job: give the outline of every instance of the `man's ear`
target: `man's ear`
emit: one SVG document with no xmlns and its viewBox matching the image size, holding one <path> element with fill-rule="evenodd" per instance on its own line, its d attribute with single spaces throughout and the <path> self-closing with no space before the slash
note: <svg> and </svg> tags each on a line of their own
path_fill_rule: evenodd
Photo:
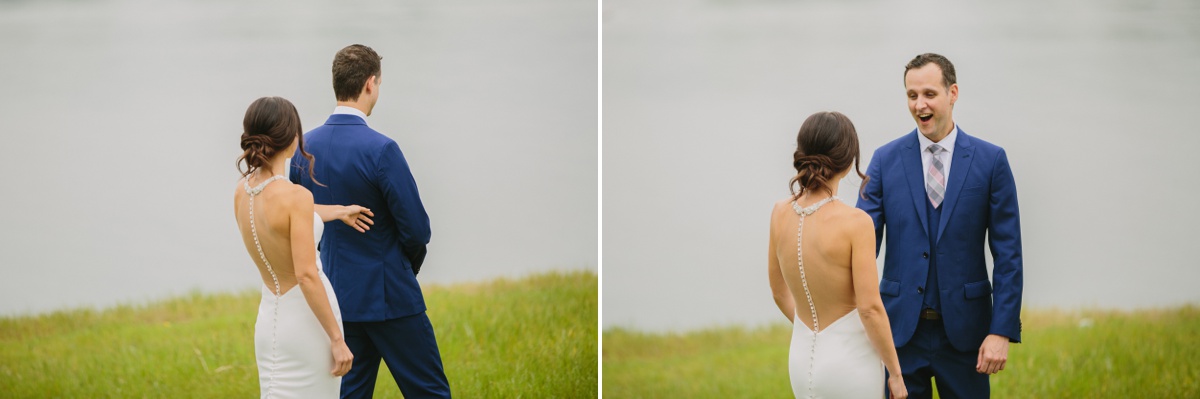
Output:
<svg viewBox="0 0 1200 399">
<path fill-rule="evenodd" d="M 377 84 L 377 76 L 371 75 L 364 83 L 364 85 L 359 94 L 369 94 L 377 90 L 378 85 Z"/>
</svg>

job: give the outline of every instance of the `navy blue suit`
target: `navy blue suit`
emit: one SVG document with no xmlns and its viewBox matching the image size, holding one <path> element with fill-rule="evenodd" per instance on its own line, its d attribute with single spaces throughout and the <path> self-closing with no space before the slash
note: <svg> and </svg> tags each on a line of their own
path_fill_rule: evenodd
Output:
<svg viewBox="0 0 1200 399">
<path fill-rule="evenodd" d="M 886 235 L 887 246 L 880 290 L 911 397 L 928 397 L 929 376 L 936 376 L 940 397 L 987 397 L 990 392 L 987 375 L 974 372 L 978 352 L 986 335 L 997 334 L 1019 343 L 1021 338 L 1022 256 L 1018 204 L 1014 179 L 1004 149 L 958 131 L 942 204 L 934 209 L 927 198 L 918 134 L 915 130 L 877 149 L 867 170 L 869 180 L 857 205 L 874 218 L 878 247 Z M 990 244 L 994 267 L 990 284 L 986 269 L 985 244 Z M 921 320 L 920 313 L 928 307 L 940 312 L 940 320 Z"/>
<path fill-rule="evenodd" d="M 355 357 L 351 371 L 343 378 L 342 397 L 371 397 L 381 357 L 387 364 L 406 398 L 449 397 L 449 389 L 420 287 L 415 277 L 424 259 L 431 232 L 428 219 L 408 165 L 396 142 L 368 127 L 363 119 L 355 115 L 334 114 L 322 125 L 304 135 L 305 149 L 314 156 L 313 171 L 319 186 L 309 177 L 307 160 L 298 153 L 292 158 L 291 180 L 311 191 L 317 204 L 360 205 L 374 212 L 373 224 L 368 232 L 361 233 L 339 221 L 327 222 L 320 244 L 321 261 L 339 302 L 345 329 L 345 341 Z"/>
</svg>

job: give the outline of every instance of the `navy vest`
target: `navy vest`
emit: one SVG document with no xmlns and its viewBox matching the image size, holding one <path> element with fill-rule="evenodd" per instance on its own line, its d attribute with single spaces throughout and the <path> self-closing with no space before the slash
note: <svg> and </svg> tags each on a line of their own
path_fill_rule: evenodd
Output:
<svg viewBox="0 0 1200 399">
<path fill-rule="evenodd" d="M 940 312 L 940 293 L 937 274 L 938 255 L 936 237 L 942 211 L 941 207 L 934 208 L 931 203 L 926 199 L 925 204 L 927 211 L 928 219 L 927 221 L 929 241 L 929 270 L 924 292 L 923 306 L 934 310 Z"/>
</svg>

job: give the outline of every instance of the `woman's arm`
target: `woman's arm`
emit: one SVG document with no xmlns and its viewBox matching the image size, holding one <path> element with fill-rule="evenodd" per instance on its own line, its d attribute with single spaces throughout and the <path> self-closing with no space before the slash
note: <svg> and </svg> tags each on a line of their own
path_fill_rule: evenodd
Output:
<svg viewBox="0 0 1200 399">
<path fill-rule="evenodd" d="M 315 204 L 314 209 L 323 222 L 327 222 L 335 220 L 340 220 L 344 223 L 360 232 L 366 232 L 374 222 L 369 218 L 374 216 L 372 212 L 368 209 L 357 205 L 350 205 L 346 206 L 338 205 L 325 205 Z"/>
<path fill-rule="evenodd" d="M 887 314 L 880 296 L 878 285 L 879 281 L 876 261 L 874 225 L 871 217 L 864 212 L 856 212 L 850 225 L 852 281 L 858 310 L 868 336 L 891 376 L 902 376 Z"/>
<path fill-rule="evenodd" d="M 331 341 L 335 368 L 331 372 L 337 376 L 343 376 L 350 368 L 353 357 L 346 346 L 339 321 L 335 317 L 316 266 L 316 253 L 313 224 L 314 203 L 311 192 L 297 186 L 296 194 L 291 198 L 289 209 L 289 224 L 293 265 L 297 283 L 305 296 L 307 303 Z"/>
<path fill-rule="evenodd" d="M 785 281 L 780 268 L 777 253 L 775 225 L 776 217 L 779 215 L 780 205 L 777 203 L 772 213 L 769 237 L 770 239 L 768 247 L 768 274 L 770 286 L 775 302 L 779 308 L 789 320 L 794 322 L 795 310 L 795 303 L 794 298 Z"/>
</svg>

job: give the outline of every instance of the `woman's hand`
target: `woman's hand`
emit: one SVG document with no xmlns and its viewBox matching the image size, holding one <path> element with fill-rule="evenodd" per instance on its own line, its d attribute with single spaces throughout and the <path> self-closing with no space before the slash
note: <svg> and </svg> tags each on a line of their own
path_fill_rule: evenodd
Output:
<svg viewBox="0 0 1200 399">
<path fill-rule="evenodd" d="M 900 375 L 890 374 L 887 383 L 891 398 L 896 399 L 905 399 L 909 396 L 902 376 Z"/>
<path fill-rule="evenodd" d="M 344 376 L 351 368 L 353 361 L 353 356 L 342 338 L 332 343 L 332 352 L 334 363 L 334 367 L 330 374 L 339 377 Z"/>
<path fill-rule="evenodd" d="M 357 205 L 349 205 L 343 207 L 337 218 L 347 225 L 355 229 L 361 233 L 365 233 L 374 222 L 369 218 L 374 216 L 372 212 L 368 209 Z"/>
</svg>

